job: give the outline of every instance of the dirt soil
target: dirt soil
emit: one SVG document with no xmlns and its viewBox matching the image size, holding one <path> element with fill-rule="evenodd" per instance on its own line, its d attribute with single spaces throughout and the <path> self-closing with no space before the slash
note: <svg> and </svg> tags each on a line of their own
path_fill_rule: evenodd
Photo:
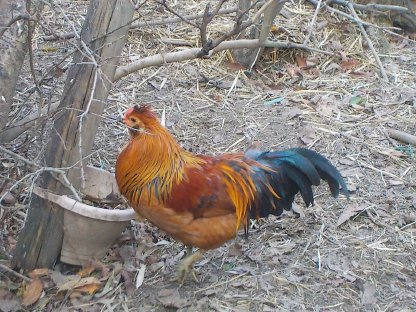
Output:
<svg viewBox="0 0 416 312">
<path fill-rule="evenodd" d="M 297 212 L 253 222 L 247 241 L 240 232 L 236 239 L 217 249 L 208 251 L 196 267 L 198 282 L 188 279 L 182 287 L 172 280 L 176 274 L 176 266 L 185 253 L 184 246 L 169 237 L 146 221 L 135 221 L 105 258 L 90 265 L 105 286 L 89 295 L 82 292 L 63 293 L 57 290 L 57 282 L 51 275 L 43 276 L 43 295 L 36 304 L 21 309 L 62 311 L 416 311 L 416 147 L 391 138 L 388 131 L 394 129 L 416 135 L 416 45 L 409 35 L 389 35 L 373 28 L 367 28 L 391 82 L 383 82 L 375 60 L 358 28 L 338 16 L 323 12 L 318 15 L 310 46 L 335 53 L 341 57 L 295 50 L 267 49 L 257 66 L 250 71 L 235 64 L 229 51 L 208 58 L 145 69 L 127 76 L 113 87 L 103 121 L 99 131 L 90 164 L 113 171 L 117 154 L 128 139 L 126 129 L 112 120 L 132 105 L 144 103 L 152 105 L 159 115 L 165 114 L 166 126 L 186 149 L 196 153 L 218 154 L 245 150 L 252 145 L 275 150 L 298 146 L 311 148 L 328 157 L 344 176 L 351 194 L 349 202 L 344 196 L 333 200 L 325 183 L 315 189 L 315 206 L 306 208 L 297 198 Z M 165 26 L 145 28 L 131 32 L 124 62 L 143 56 L 185 48 L 163 43 L 164 38 L 184 39 L 193 44 L 198 40 L 198 33 L 190 26 L 178 23 Z M 14 211 L 3 214 L 0 232 L 5 262 L 11 254 L 24 219 L 30 197 L 30 182 L 20 184 Z M 277 21 L 286 30 L 270 33 L 274 39 L 302 42 L 315 9 L 307 4 L 290 3 Z M 71 42 L 44 42 L 42 30 L 37 35 L 36 66 L 40 73 L 72 48 Z M 23 292 L 20 279 L 0 269 L 7 293 L 0 290 L 0 301 L 12 298 L 19 303 Z M 36 162 L 40 146 L 34 133 L 8 147 Z M 3 154 L 3 175 L 11 177 L 7 170 L 14 164 L 13 183 L 27 174 L 27 167 Z M 51 101 L 59 99 L 63 78 L 54 76 L 43 87 Z M 82 20 L 85 3 L 62 3 L 72 21 Z M 43 17 L 54 27 L 59 27 L 58 13 L 51 10 Z M 188 13 L 202 10 L 200 2 L 187 1 L 183 10 Z M 71 275 L 78 270 L 59 263 L 53 271 Z M 153 13 L 145 5 L 141 18 L 148 19 L 154 15 L 169 16 L 166 12 Z M 224 27 L 225 17 L 218 20 L 213 36 Z M 24 105 L 25 93 L 20 91 L 15 102 Z M 20 84 L 23 89 L 30 84 L 24 79 Z M 24 109 L 15 114 L 17 118 L 25 113 Z M 51 53 L 47 47 L 59 47 Z M 36 94 L 28 102 L 36 103 Z"/>
</svg>

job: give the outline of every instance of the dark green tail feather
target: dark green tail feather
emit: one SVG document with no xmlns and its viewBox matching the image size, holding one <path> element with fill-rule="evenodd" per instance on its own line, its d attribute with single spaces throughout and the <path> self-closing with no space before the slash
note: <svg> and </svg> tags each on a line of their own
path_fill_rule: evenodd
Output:
<svg viewBox="0 0 416 312">
<path fill-rule="evenodd" d="M 296 194 L 300 192 L 304 201 L 307 206 L 314 204 L 312 185 L 319 185 L 321 179 L 327 181 L 332 195 L 336 198 L 339 194 L 340 188 L 347 198 L 349 198 L 349 194 L 344 180 L 338 170 L 322 155 L 314 151 L 303 148 L 293 148 L 288 150 L 273 152 L 265 152 L 257 150 L 248 150 L 245 155 L 248 158 L 255 160 L 261 164 L 272 169 L 275 172 L 268 172 L 263 169 L 255 166 L 252 178 L 257 188 L 256 197 L 250 211 L 250 218 L 266 217 L 270 214 L 279 216 L 284 210 L 290 210 Z M 271 185 L 275 193 L 279 195 L 279 199 L 274 196 L 266 186 L 267 183 Z"/>
</svg>

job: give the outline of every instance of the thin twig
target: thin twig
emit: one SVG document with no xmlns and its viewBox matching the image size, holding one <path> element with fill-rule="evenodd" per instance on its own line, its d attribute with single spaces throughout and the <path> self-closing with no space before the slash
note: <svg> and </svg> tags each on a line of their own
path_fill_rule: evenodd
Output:
<svg viewBox="0 0 416 312">
<path fill-rule="evenodd" d="M 7 23 L 7 24 L 0 27 L 0 39 L 6 31 L 15 23 L 20 20 L 30 20 L 31 18 L 29 14 L 19 14 L 15 16 Z"/>
<path fill-rule="evenodd" d="M 408 8 L 401 6 L 391 5 L 375 4 L 377 3 L 366 4 L 352 3 L 353 7 L 357 10 L 364 11 L 370 11 L 374 12 L 379 11 L 394 11 L 402 13 L 411 13 Z M 347 6 L 351 3 L 350 2 L 345 0 L 330 0 L 329 3 L 331 4 L 333 3 L 338 5 Z"/>
<path fill-rule="evenodd" d="M 318 14 L 320 10 L 321 6 L 322 0 L 318 0 L 314 14 L 311 22 L 309 26 L 308 32 L 304 40 L 303 44 L 305 44 L 306 45 L 309 41 L 312 34 L 313 30 L 317 17 Z"/>
<path fill-rule="evenodd" d="M 174 10 L 169 7 L 166 3 L 166 0 L 156 0 L 155 2 L 163 6 L 167 11 L 176 16 L 186 23 L 194 27 L 199 28 L 199 25 L 198 25 L 190 20 L 184 16 L 181 15 Z"/>
<path fill-rule="evenodd" d="M 357 19 L 350 15 L 344 12 L 337 9 L 331 7 L 324 3 L 323 5 L 322 3 L 322 8 L 326 8 L 329 12 L 335 13 L 355 22 L 360 21 L 364 26 L 371 27 L 382 30 L 383 31 L 393 36 L 395 36 L 412 42 L 416 42 L 416 40 L 410 39 L 404 36 L 392 31 L 393 30 L 398 30 L 401 28 L 393 27 L 383 27 Z M 316 6 L 318 2 L 318 0 L 306 0 Z"/>
<path fill-rule="evenodd" d="M 27 42 L 28 48 L 29 62 L 30 72 L 32 76 L 35 85 L 35 89 L 39 97 L 38 106 L 38 116 L 40 116 L 41 112 L 44 102 L 44 98 L 42 92 L 40 88 L 40 85 L 35 72 L 33 52 L 32 43 L 34 24 L 32 19 L 28 19 L 27 22 L 28 31 L 27 34 Z M 27 0 L 26 3 L 26 8 L 29 13 L 30 13 L 31 9 L 31 0 Z"/>
<path fill-rule="evenodd" d="M 1 263 L 0 264 L 0 268 L 20 278 L 28 282 L 31 282 L 32 280 L 31 278 L 21 274 L 13 270 L 5 265 Z"/>
<path fill-rule="evenodd" d="M 150 21 L 146 21 L 134 23 L 131 24 L 130 29 L 131 31 L 138 28 L 163 25 L 181 22 L 183 18 L 176 17 L 174 18 L 168 18 L 158 19 Z M 50 41 L 62 39 L 70 39 L 75 37 L 75 32 L 69 32 L 67 33 L 57 33 L 50 35 L 42 37 L 42 39 L 46 41 Z M 217 15 L 223 15 L 233 13 L 237 11 L 236 6 L 231 8 L 226 8 L 219 11 Z M 196 14 L 186 15 L 182 16 L 188 20 L 193 20 L 198 19 L 203 17 L 204 13 L 198 13 Z"/>
<path fill-rule="evenodd" d="M 386 73 L 383 65 L 380 59 L 378 54 L 375 49 L 372 42 L 363 26 L 363 25 L 358 16 L 351 2 L 350 4 L 349 2 L 348 7 L 351 12 L 353 16 L 357 21 L 356 22 L 369 47 L 372 52 L 375 59 L 379 67 L 380 72 L 384 80 L 388 82 L 388 77 Z"/>
<path fill-rule="evenodd" d="M 68 170 L 71 168 L 63 168 L 43 167 L 11 151 L 0 145 L 0 151 L 4 152 L 17 159 L 24 162 L 28 165 L 33 167 L 38 168 L 37 170 L 28 175 L 27 175 L 15 183 L 9 190 L 10 191 L 17 187 L 19 184 L 30 176 L 39 174 L 45 171 L 52 173 L 57 173 L 62 179 L 62 181 L 59 177 L 53 176 L 70 190 L 74 196 L 78 201 L 82 201 L 78 193 L 74 187 L 69 181 L 66 175 L 66 170 Z M 4 195 L 0 199 L 0 203 L 3 199 Z"/>
</svg>

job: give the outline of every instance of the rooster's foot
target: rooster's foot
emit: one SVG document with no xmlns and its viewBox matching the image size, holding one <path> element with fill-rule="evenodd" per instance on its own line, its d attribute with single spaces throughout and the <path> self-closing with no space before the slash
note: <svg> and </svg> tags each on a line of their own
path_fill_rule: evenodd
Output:
<svg viewBox="0 0 416 312">
<path fill-rule="evenodd" d="M 178 274 L 176 280 L 178 282 L 182 285 L 187 277 L 191 274 L 195 282 L 199 282 L 196 275 L 194 270 L 194 266 L 195 262 L 196 262 L 202 258 L 203 252 L 204 251 L 199 250 L 194 253 L 188 256 L 182 260 L 178 266 Z"/>
</svg>

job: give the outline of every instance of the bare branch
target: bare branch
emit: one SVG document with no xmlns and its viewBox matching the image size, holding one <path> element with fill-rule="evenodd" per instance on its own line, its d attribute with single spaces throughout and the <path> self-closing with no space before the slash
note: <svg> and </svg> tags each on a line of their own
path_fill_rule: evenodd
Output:
<svg viewBox="0 0 416 312">
<path fill-rule="evenodd" d="M 212 17 L 210 17 L 210 11 L 209 13 L 210 8 L 210 4 L 208 2 L 205 8 L 204 15 L 202 19 L 202 22 L 199 28 L 200 29 L 200 33 L 202 50 L 207 54 L 209 51 L 211 42 L 208 41 L 207 32 L 207 28 L 209 23 L 212 19 Z M 221 4 L 224 1 L 220 1 Z"/>
<path fill-rule="evenodd" d="M 193 22 L 192 22 L 184 16 L 182 16 L 178 13 L 172 9 L 166 4 L 166 0 L 156 0 L 156 4 L 157 3 L 163 6 L 169 12 L 176 16 L 186 23 L 193 26 L 197 28 L 199 28 L 199 26 Z"/>
<path fill-rule="evenodd" d="M 245 16 L 246 12 L 242 12 L 234 25 L 233 29 L 228 32 L 224 34 L 218 39 L 212 41 L 209 48 L 210 51 L 226 40 L 238 34 L 247 28 L 255 23 L 266 10 L 273 6 L 283 5 L 287 0 L 269 0 L 260 8 L 252 18 L 242 23 L 242 17 Z M 199 54 L 199 57 L 207 56 L 210 53 L 203 48 Z M 251 9 L 257 2 L 256 2 L 249 8 Z M 263 41 L 267 40 L 265 37 Z"/>
<path fill-rule="evenodd" d="M 5 25 L 0 28 L 0 39 L 6 31 L 15 23 L 20 20 L 30 20 L 31 18 L 29 14 L 19 14 L 14 17 Z"/>
<path fill-rule="evenodd" d="M 146 27 L 151 26 L 155 26 L 168 24 L 181 22 L 183 18 L 176 17 L 174 18 L 169 18 L 159 19 L 151 21 L 146 21 L 134 23 L 131 24 L 130 29 L 131 30 L 138 28 Z M 51 35 L 45 36 L 42 39 L 46 41 L 50 41 L 62 39 L 70 39 L 75 37 L 75 32 L 69 32 L 67 33 L 56 33 Z M 218 15 L 223 15 L 233 13 L 237 11 L 236 7 L 229 8 L 223 9 L 218 12 Z M 199 13 L 195 14 L 182 16 L 188 20 L 193 20 L 198 19 L 203 17 L 204 13 Z"/>
<path fill-rule="evenodd" d="M 199 48 L 191 48 L 185 50 L 174 52 L 152 55 L 154 56 L 145 57 L 135 62 L 128 65 L 118 67 L 114 77 L 114 82 L 115 82 L 131 73 L 148 67 L 157 66 L 169 63 L 177 62 L 199 58 L 201 49 Z M 225 41 L 210 51 L 209 56 L 224 50 L 231 49 L 238 49 L 247 48 L 252 49 L 260 47 L 261 45 L 258 39 L 241 39 L 237 40 Z M 265 47 L 295 49 L 300 49 L 312 51 L 326 55 L 335 56 L 334 53 L 308 47 L 302 44 L 287 42 L 271 41 L 267 40 L 264 44 Z"/>
<path fill-rule="evenodd" d="M 32 45 L 33 31 L 34 23 L 29 20 L 27 22 L 28 26 L 27 45 L 28 43 L 29 65 L 31 74 L 35 85 L 35 89 L 39 97 L 38 108 L 38 112 L 39 116 L 44 103 L 44 99 L 40 86 L 39 82 L 36 76 L 34 65 L 33 50 Z M 31 9 L 31 0 L 27 0 L 26 3 L 26 8 L 29 13 L 30 13 Z"/>
<path fill-rule="evenodd" d="M 379 67 L 381 75 L 382 76 L 384 80 L 388 82 L 388 77 L 386 73 L 383 65 L 378 54 L 375 49 L 372 42 L 363 26 L 363 25 L 360 21 L 359 23 L 359 18 L 351 2 L 350 4 L 349 2 L 348 7 L 349 9 L 357 21 L 357 24 L 371 51 Z"/>
<path fill-rule="evenodd" d="M 321 6 L 322 0 L 319 0 L 317 5 L 311 22 L 309 26 L 308 32 L 305 38 L 303 43 L 306 44 L 308 43 L 312 34 L 313 30 L 317 17 L 318 14 L 320 10 Z"/>
<path fill-rule="evenodd" d="M 31 282 L 32 280 L 32 279 L 13 270 L 7 266 L 1 263 L 0 264 L 0 268 L 20 278 L 28 282 Z"/>
<path fill-rule="evenodd" d="M 360 20 L 362 19 L 357 19 L 352 16 L 351 15 L 337 9 L 331 7 L 325 3 L 323 5 L 322 3 L 322 8 L 327 8 L 325 9 L 329 11 L 340 15 L 350 20 L 355 22 L 360 21 L 363 26 L 376 28 L 381 30 L 393 36 L 394 36 L 414 42 L 416 42 L 416 41 L 408 38 L 404 36 L 392 31 L 393 30 L 398 30 L 401 28 L 393 27 L 383 27 L 370 23 Z M 318 2 L 318 0 L 306 0 L 316 6 Z"/>
<path fill-rule="evenodd" d="M 374 12 L 379 11 L 395 11 L 401 13 L 412 13 L 409 9 L 409 8 L 402 6 L 391 5 L 387 5 L 372 3 L 364 5 L 365 4 L 352 3 L 354 9 L 362 11 L 370 11 Z M 327 2 L 328 5 L 333 3 L 339 5 L 347 7 L 349 6 L 350 2 L 345 0 L 331 0 Z"/>
<path fill-rule="evenodd" d="M 389 137 L 403 142 L 411 145 L 416 146 L 416 136 L 405 132 L 393 129 L 389 128 L 391 129 L 387 129 L 387 130 Z"/>
<path fill-rule="evenodd" d="M 54 177 L 71 191 L 73 195 L 78 201 L 82 201 L 78 193 L 74 187 L 67 178 L 66 171 L 71 168 L 61 168 L 43 167 L 11 151 L 0 145 L 0 150 L 8 154 L 14 158 L 24 162 L 25 163 L 30 166 L 33 171 L 33 168 L 38 168 L 37 170 L 25 176 L 12 185 L 9 191 L 10 191 L 17 187 L 19 184 L 29 177 L 33 175 L 39 175 L 40 173 L 45 171 L 58 174 L 58 176 L 54 175 Z M 0 198 L 0 203 L 6 194 L 6 193 Z"/>
</svg>

